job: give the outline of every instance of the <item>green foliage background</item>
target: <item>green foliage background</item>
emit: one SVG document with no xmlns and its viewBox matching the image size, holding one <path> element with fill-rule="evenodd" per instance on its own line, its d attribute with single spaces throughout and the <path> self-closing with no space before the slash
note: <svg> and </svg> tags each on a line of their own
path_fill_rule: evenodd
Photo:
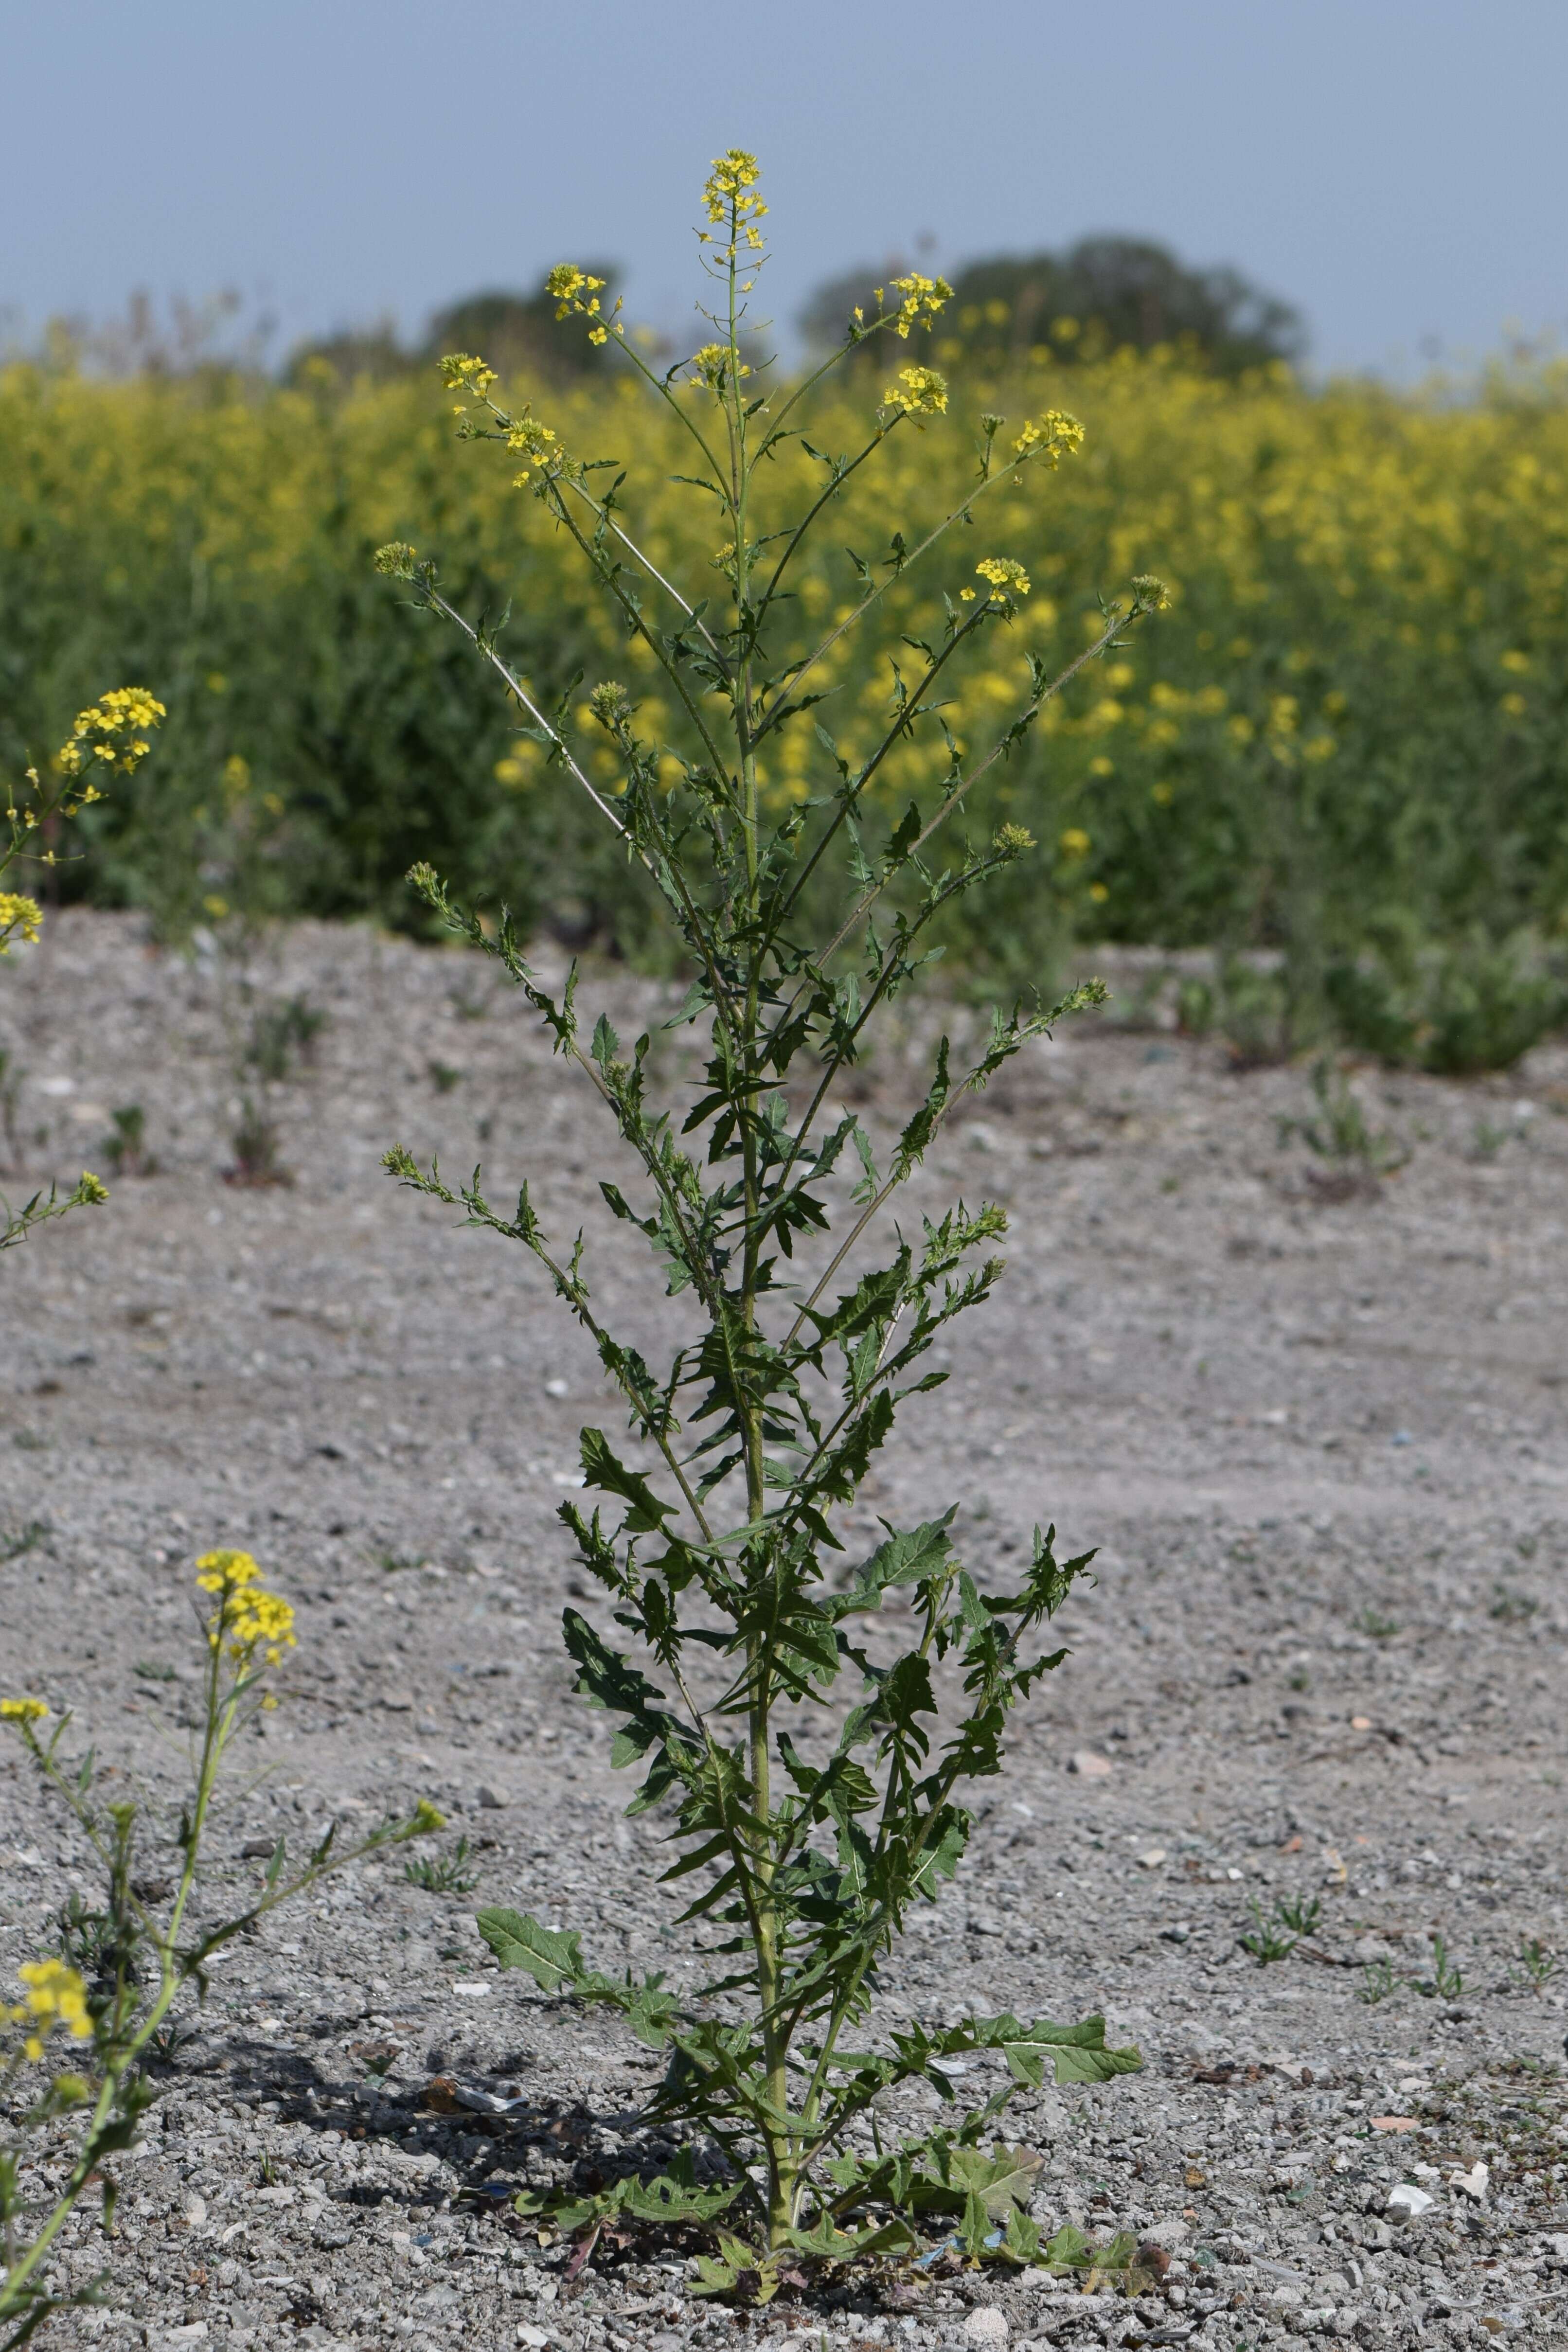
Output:
<svg viewBox="0 0 1568 2352">
<path fill-rule="evenodd" d="M 973 419 L 988 405 L 1021 418 L 1055 400 L 1084 416 L 1089 440 L 1041 501 L 1002 494 L 984 526 L 886 599 L 879 705 L 905 633 L 924 634 L 940 589 L 956 594 L 983 554 L 1021 559 L 1035 593 L 962 688 L 974 730 L 1016 697 L 1028 647 L 1053 664 L 1082 645 L 1107 595 L 1146 569 L 1170 581 L 1177 601 L 1130 656 L 1090 668 L 969 813 L 976 834 L 1012 818 L 1040 843 L 949 939 L 975 971 L 1011 979 L 1043 971 L 1073 937 L 1284 947 L 1319 966 L 1373 946 L 1407 970 L 1426 941 L 1562 936 L 1568 902 L 1568 383 L 1549 373 L 1496 380 L 1466 404 L 1350 385 L 1309 395 L 1280 369 L 1228 381 L 1187 372 L 1159 352 L 993 384 L 958 377 L 950 415 L 889 454 L 898 482 L 847 497 L 841 533 L 803 577 L 802 636 L 849 596 L 852 549 L 875 566 L 887 553 L 889 510 L 917 522 L 951 504 L 973 471 Z M 651 951 L 637 885 L 475 670 L 457 635 L 403 612 L 369 566 L 376 544 L 403 538 L 436 560 L 455 603 L 500 623 L 508 656 L 550 703 L 574 677 L 622 677 L 674 744 L 626 646 L 584 594 L 558 538 L 488 450 L 452 451 L 449 403 L 434 383 L 279 388 L 239 378 L 105 384 L 21 365 L 0 380 L 0 773 L 46 751 L 106 680 L 145 680 L 170 709 L 156 759 L 87 824 L 67 890 L 148 907 L 173 935 L 217 905 L 410 920 L 402 874 L 427 857 L 458 887 L 634 955 Z M 679 429 L 632 387 L 592 383 L 535 398 L 569 448 L 625 457 L 642 483 L 679 471 Z M 632 517 L 686 581 L 722 587 L 677 492 Z M 858 382 L 813 415 L 809 437 L 828 450 L 853 446 L 879 389 Z M 784 796 L 823 788 L 832 771 L 807 722 L 767 786 Z M 815 714 L 847 747 L 868 739 L 875 710 L 844 688 Z M 879 821 L 894 823 L 939 750 L 920 744 L 890 778 Z"/>
</svg>

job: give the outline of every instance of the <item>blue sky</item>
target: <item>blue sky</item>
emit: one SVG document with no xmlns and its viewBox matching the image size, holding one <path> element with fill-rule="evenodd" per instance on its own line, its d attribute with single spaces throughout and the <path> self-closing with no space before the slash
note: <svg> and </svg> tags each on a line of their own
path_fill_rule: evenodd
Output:
<svg viewBox="0 0 1568 2352">
<path fill-rule="evenodd" d="M 1058 245 L 1098 228 L 1155 235 L 1195 262 L 1229 260 L 1305 310 L 1316 366 L 1410 372 L 1437 350 L 1450 362 L 1492 349 L 1509 326 L 1531 333 L 1568 326 L 1568 149 L 1560 122 L 1568 74 L 1565 0 L 1125 0 L 1096 9 L 1016 0 L 945 6 L 926 0 L 805 0 L 740 9 L 674 0 L 487 0 L 483 8 L 439 0 L 0 0 L 6 236 L 0 294 L 14 335 L 59 313 L 111 314 L 134 289 L 197 299 L 230 286 L 279 319 L 278 343 L 388 313 L 412 330 L 439 303 L 483 285 L 527 285 L 557 258 L 612 256 L 628 268 L 630 310 L 679 334 L 696 289 L 688 236 L 707 158 L 731 142 L 763 155 L 776 257 L 764 285 L 782 324 L 820 278 L 934 240 L 937 268 L 984 252 Z"/>
</svg>

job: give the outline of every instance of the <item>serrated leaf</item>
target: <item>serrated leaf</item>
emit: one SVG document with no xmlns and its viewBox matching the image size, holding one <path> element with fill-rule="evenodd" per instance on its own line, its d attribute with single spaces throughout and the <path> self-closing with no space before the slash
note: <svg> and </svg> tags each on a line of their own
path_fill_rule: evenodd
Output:
<svg viewBox="0 0 1568 2352">
<path fill-rule="evenodd" d="M 562 1984 L 582 1981 L 586 1975 L 581 1957 L 581 1937 L 577 1931 L 552 1931 L 530 1915 L 501 1907 L 489 1907 L 476 1915 L 477 1928 L 503 1969 L 521 1969 L 530 1973 L 546 1992 L 554 1993 Z"/>
</svg>

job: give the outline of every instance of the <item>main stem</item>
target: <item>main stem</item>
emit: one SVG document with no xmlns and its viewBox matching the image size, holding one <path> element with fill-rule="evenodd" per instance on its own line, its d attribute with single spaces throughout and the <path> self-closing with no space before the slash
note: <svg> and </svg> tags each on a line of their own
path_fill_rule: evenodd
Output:
<svg viewBox="0 0 1568 2352">
<path fill-rule="evenodd" d="M 752 664 L 750 646 L 742 635 L 736 665 L 733 710 L 739 759 L 745 869 L 745 929 L 750 945 L 739 1057 L 745 1225 L 741 1297 L 742 1320 L 748 1334 L 755 1328 L 760 1244 L 758 1221 L 761 1181 L 755 1120 L 763 948 L 758 937 L 760 880 L 758 773 L 752 737 Z M 773 1891 L 774 1876 L 770 1784 L 770 1664 L 765 1635 L 753 1632 L 747 1644 L 749 1768 L 753 1821 L 750 1862 L 754 1884 L 756 1956 L 768 2104 L 774 2118 L 788 2109 L 787 2033 L 781 2017 L 779 1924 Z M 738 353 L 737 252 L 740 225 L 731 209 L 727 262 L 729 374 L 727 401 L 737 625 L 743 631 L 750 593 L 747 534 L 749 494 L 747 425 Z M 769 2245 L 777 2249 L 795 2219 L 798 2159 L 788 2130 L 770 2118 L 763 2128 L 766 2158 Z M 765 1507 L 761 1409 L 740 1384 L 749 1523 L 760 1526 Z M 770 1573 L 765 1537 L 758 1538 L 756 1574 Z"/>
</svg>

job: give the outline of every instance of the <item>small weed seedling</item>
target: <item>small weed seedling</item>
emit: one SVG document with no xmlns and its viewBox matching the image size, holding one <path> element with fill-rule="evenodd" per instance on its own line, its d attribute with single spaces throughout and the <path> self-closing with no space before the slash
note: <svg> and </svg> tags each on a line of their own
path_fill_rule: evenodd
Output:
<svg viewBox="0 0 1568 2352">
<path fill-rule="evenodd" d="M 312 1006 L 305 994 L 297 994 L 280 1001 L 261 1003 L 253 1011 L 244 1058 L 263 1083 L 285 1083 L 293 1076 L 297 1062 L 313 1063 L 317 1039 L 331 1017 L 325 1011 Z"/>
<path fill-rule="evenodd" d="M 156 1172 L 157 1164 L 145 1147 L 145 1113 L 141 1104 L 119 1108 L 110 1112 L 111 1129 L 99 1148 L 114 1174 L 122 1177 L 147 1176 Z"/>
<path fill-rule="evenodd" d="M 1385 1642 L 1396 1636 L 1400 1629 L 1397 1621 L 1375 1605 L 1370 1603 L 1352 1621 L 1354 1630 L 1375 1641 Z"/>
<path fill-rule="evenodd" d="M 480 625 L 447 598 L 433 564 L 402 543 L 377 555 L 425 614 L 462 630 L 526 721 L 560 789 L 579 793 L 674 932 L 692 981 L 668 1027 L 695 1031 L 695 1085 L 604 1017 L 579 1023 L 576 970 L 556 993 L 531 967 L 510 919 L 458 907 L 435 871 L 410 877 L 434 915 L 500 963 L 620 1137 L 631 1174 L 598 1187 L 608 1213 L 641 1235 L 679 1305 L 660 1365 L 608 1328 L 583 1233 L 558 1244 L 524 1187 L 512 1204 L 491 1205 L 479 1172 L 461 1189 L 469 1221 L 530 1254 L 596 1349 L 636 1454 L 590 1426 L 579 1434 L 585 1498 L 561 1513 L 602 1612 L 564 1612 L 564 1643 L 589 1705 L 615 1724 L 612 1761 L 638 1769 L 631 1811 L 658 1811 L 679 1851 L 664 1874 L 688 1898 L 680 1923 L 714 1922 L 721 1958 L 706 1983 L 592 1965 L 578 1931 L 488 1908 L 478 1924 L 502 1969 L 525 1971 L 551 1996 L 619 2011 L 648 2049 L 666 2053 L 646 2122 L 683 2144 L 683 2163 L 523 2207 L 576 2234 L 584 2262 L 597 2235 L 635 2222 L 702 2231 L 715 2251 L 700 2260 L 700 2285 L 762 2298 L 816 2270 L 870 2258 L 919 2257 L 927 2216 L 971 2258 L 1100 2273 L 1131 2264 L 1136 2241 L 1096 2253 L 1080 2232 L 1049 2240 L 1028 2215 L 1038 2158 L 995 2138 L 998 2119 L 1017 2090 L 1047 2080 L 1099 2083 L 1141 2063 L 1106 2042 L 1104 2022 L 986 2014 L 870 2023 L 886 1956 L 957 1871 L 973 1824 L 967 1790 L 1000 1770 L 1009 1713 L 1065 1660 L 1048 1630 L 1092 1556 L 1058 1559 L 1054 1529 L 1037 1528 L 1015 1582 L 997 1586 L 962 1560 L 952 1534 L 957 1505 L 915 1526 L 889 1522 L 864 1557 L 846 1561 L 839 1527 L 879 1457 L 901 1404 L 938 1390 L 946 1375 L 922 1360 L 1003 1274 L 1004 1211 L 984 1200 L 894 1223 L 899 1196 L 957 1109 L 1029 1044 L 1105 992 L 1097 982 L 1057 1003 L 994 1008 L 973 1055 L 962 1063 L 945 1037 L 932 1057 L 924 1098 L 884 1144 L 855 1109 L 855 1072 L 891 1001 L 913 983 L 933 944 L 932 926 L 1036 845 L 1019 825 L 964 839 L 952 820 L 1074 676 L 1167 600 L 1147 577 L 1103 612 L 1091 639 L 1056 676 L 1010 635 L 1031 580 L 1016 559 L 970 534 L 1074 453 L 1082 428 L 1058 411 L 1013 425 L 977 419 L 969 487 L 943 516 L 851 556 L 833 619 L 795 600 L 797 558 L 846 484 L 913 432 L 942 430 L 949 387 L 901 347 L 950 290 L 926 277 L 899 278 L 837 352 L 795 389 L 766 385 L 745 312 L 764 255 L 755 159 L 736 149 L 715 163 L 699 250 L 716 290 L 711 341 L 668 370 L 652 370 L 599 280 L 568 264 L 549 280 L 558 314 L 642 380 L 689 450 L 689 480 L 721 549 L 705 578 L 684 585 L 643 545 L 642 488 L 618 467 L 584 458 L 531 412 L 496 402 L 494 372 L 470 353 L 442 362 L 464 441 L 495 444 L 615 614 L 655 703 L 606 677 L 547 709 Z M 839 359 L 893 343 L 880 403 L 865 418 L 862 447 L 819 451 L 802 433 L 812 389 Z M 906 647 L 869 734 L 850 744 L 829 730 L 861 702 L 845 692 L 856 623 L 896 590 Z M 1018 679 L 1016 709 L 995 729 L 958 722 L 973 654 Z M 897 2093 L 920 2086 L 951 2120 L 889 2137 L 883 2120 Z M 447 1207 L 458 1204 L 437 1166 L 387 1155 L 393 1176 Z M 605 740 L 591 764 L 578 760 L 574 713 L 584 708 Z M 695 2149 L 715 2148 L 723 2178 L 700 2185 Z"/>
<path fill-rule="evenodd" d="M 1278 1138 L 1282 1148 L 1298 1137 L 1321 1163 L 1309 1171 L 1309 1183 L 1320 1198 L 1328 1202 L 1376 1197 L 1384 1181 L 1406 1163 L 1409 1153 L 1388 1130 L 1373 1131 L 1347 1074 L 1324 1054 L 1314 1064 L 1310 1083 L 1316 1106 L 1315 1115 L 1283 1117 L 1278 1122 Z"/>
<path fill-rule="evenodd" d="M 1398 1990 L 1402 1980 L 1395 1973 L 1391 1960 L 1385 1958 L 1363 1968 L 1356 1997 L 1367 2005 L 1376 2005 L 1390 1998 Z"/>
<path fill-rule="evenodd" d="M 405 1877 L 409 1883 L 433 1894 L 460 1894 L 471 1891 L 478 1879 L 467 1867 L 470 1852 L 468 1839 L 461 1835 L 451 1854 L 444 1856 L 417 1856 L 405 1865 Z"/>
<path fill-rule="evenodd" d="M 1320 1897 L 1297 1895 L 1278 1899 L 1275 1907 L 1276 1915 L 1282 1924 L 1300 1937 L 1309 1937 L 1316 1934 L 1321 1919 L 1321 1902 Z"/>
<path fill-rule="evenodd" d="M 1249 1904 L 1254 1927 L 1240 1933 L 1239 1944 L 1263 1966 L 1289 1958 L 1300 1939 L 1299 1935 L 1281 1933 L 1282 1913 L 1277 1908 L 1275 1918 L 1266 1920 L 1258 1898 L 1254 1895 Z"/>
<path fill-rule="evenodd" d="M 226 1181 L 258 1188 L 291 1185 L 293 1180 L 290 1171 L 283 1166 L 279 1157 L 279 1140 L 277 1127 L 264 1103 L 247 1094 L 242 1100 L 240 1118 L 230 1138 L 235 1162 L 226 1173 Z"/>
<path fill-rule="evenodd" d="M 1458 2000 L 1463 1992 L 1464 1979 L 1462 1972 L 1453 1961 L 1441 1933 L 1432 1936 L 1432 1964 L 1430 1976 L 1415 1980 L 1415 1988 L 1423 1996 L 1450 2001 Z"/>
<path fill-rule="evenodd" d="M 1505 1623 L 1527 1622 L 1538 1612 L 1539 1603 L 1535 1598 L 1517 1592 L 1502 1583 L 1498 1583 L 1488 1612 L 1493 1619 Z"/>
<path fill-rule="evenodd" d="M 1556 1955 L 1542 1944 L 1537 1937 L 1521 1937 L 1518 1959 L 1524 1979 L 1533 1992 L 1539 1994 L 1559 1972 L 1560 1962 Z"/>
<path fill-rule="evenodd" d="M 433 1058 L 426 1064 L 428 1074 L 438 1093 L 444 1095 L 453 1090 L 462 1080 L 465 1075 L 461 1068 Z"/>
</svg>

